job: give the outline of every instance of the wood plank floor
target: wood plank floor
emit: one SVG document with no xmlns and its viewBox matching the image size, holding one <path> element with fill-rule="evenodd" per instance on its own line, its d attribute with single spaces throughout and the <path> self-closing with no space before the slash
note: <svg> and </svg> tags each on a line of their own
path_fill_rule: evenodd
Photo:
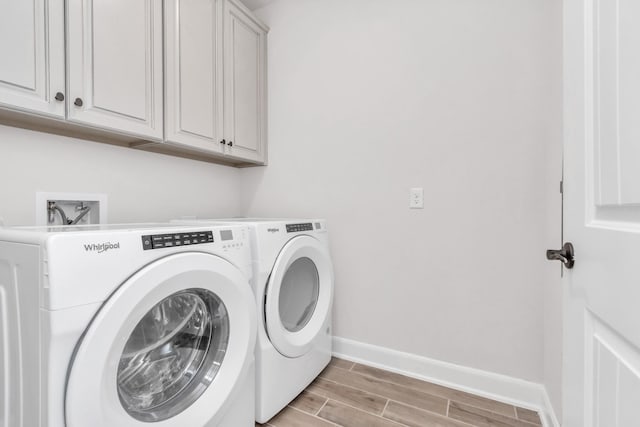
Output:
<svg viewBox="0 0 640 427">
<path fill-rule="evenodd" d="M 283 410 L 263 426 L 276 427 L 466 427 L 532 427 L 541 426 L 540 418 L 536 412 L 390 372 L 344 360 L 334 358 L 329 365 L 311 385 Z"/>
</svg>

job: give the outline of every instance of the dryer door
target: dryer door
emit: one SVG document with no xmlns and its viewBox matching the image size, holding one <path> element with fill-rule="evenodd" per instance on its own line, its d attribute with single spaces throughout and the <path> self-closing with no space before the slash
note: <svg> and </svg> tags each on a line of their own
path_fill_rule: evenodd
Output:
<svg viewBox="0 0 640 427">
<path fill-rule="evenodd" d="M 256 328 L 255 308 L 248 280 L 235 266 L 219 257 L 201 253 L 182 253 L 163 258 L 143 268 L 120 286 L 97 313 L 77 347 L 69 372 L 65 406 L 67 427 L 139 427 L 157 423 L 165 427 L 176 427 L 214 425 L 224 413 L 242 381 L 250 371 L 253 356 Z"/>
<path fill-rule="evenodd" d="M 276 260 L 266 288 L 265 303 L 265 318 L 267 334 L 276 349 L 286 357 L 298 357 L 309 351 L 315 338 L 321 333 L 331 312 L 333 297 L 333 269 L 327 247 L 311 236 L 300 236 L 292 239 L 283 247 Z"/>
</svg>

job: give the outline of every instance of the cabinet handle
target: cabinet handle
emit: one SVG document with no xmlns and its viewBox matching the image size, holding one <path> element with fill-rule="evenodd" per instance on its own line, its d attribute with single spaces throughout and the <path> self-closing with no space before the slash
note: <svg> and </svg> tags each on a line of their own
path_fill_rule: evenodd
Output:
<svg viewBox="0 0 640 427">
<path fill-rule="evenodd" d="M 55 100 L 60 102 L 64 101 L 65 97 L 63 93 L 61 92 L 57 92 L 55 96 Z"/>
<path fill-rule="evenodd" d="M 231 141 L 229 141 L 227 145 L 231 147 L 233 146 L 233 142 Z"/>
<path fill-rule="evenodd" d="M 83 102 L 81 98 L 76 98 L 74 102 L 74 105 L 79 106 L 77 107 L 82 107 L 83 106 Z"/>
<path fill-rule="evenodd" d="M 224 139 L 223 138 L 220 142 L 220 144 L 226 145 L 224 144 L 226 144 L 226 140 Z"/>
</svg>

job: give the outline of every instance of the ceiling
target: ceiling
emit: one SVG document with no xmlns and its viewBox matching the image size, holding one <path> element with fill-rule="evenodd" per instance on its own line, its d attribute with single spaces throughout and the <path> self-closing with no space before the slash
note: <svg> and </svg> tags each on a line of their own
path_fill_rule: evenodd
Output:
<svg viewBox="0 0 640 427">
<path fill-rule="evenodd" d="M 273 2 L 275 0 L 241 0 L 242 3 L 246 5 L 249 9 L 254 10 L 265 6 Z"/>
</svg>

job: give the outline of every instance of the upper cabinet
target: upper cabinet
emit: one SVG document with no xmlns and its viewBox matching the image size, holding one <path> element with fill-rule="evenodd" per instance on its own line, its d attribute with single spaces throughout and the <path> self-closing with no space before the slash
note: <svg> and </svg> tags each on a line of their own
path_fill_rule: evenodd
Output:
<svg viewBox="0 0 640 427">
<path fill-rule="evenodd" d="M 225 113 L 224 127 L 228 150 L 230 156 L 256 161 L 266 161 L 267 108 L 266 85 L 267 80 L 266 59 L 266 35 L 268 30 L 243 8 L 227 0 L 225 11 L 225 27 L 224 31 L 225 41 L 224 85 Z"/>
<path fill-rule="evenodd" d="M 166 60 L 165 79 L 166 96 L 165 137 L 168 143 L 187 147 L 203 152 L 224 153 L 223 137 L 223 74 L 219 66 L 222 62 L 222 46 L 223 2 L 214 0 L 165 0 L 165 56 Z"/>
<path fill-rule="evenodd" d="M 166 98 L 165 135 L 166 143 L 174 147 L 181 147 L 202 153 L 219 153 L 229 162 L 249 162 L 262 164 L 266 162 L 266 134 L 267 128 L 266 99 L 266 37 L 268 29 L 253 17 L 245 7 L 232 0 L 165 0 L 165 12 Z"/>
<path fill-rule="evenodd" d="M 99 129 L 134 136 L 138 138 L 161 140 L 163 136 L 162 7 L 156 0 L 67 0 L 65 17 L 65 0 L 33 0 L 29 1 L 8 1 L 0 4 L 0 53 L 3 59 L 0 65 L 0 104 L 8 109 L 62 119 Z M 65 29 L 67 44 L 65 50 Z"/>
<path fill-rule="evenodd" d="M 163 138 L 162 3 L 156 0 L 67 0 L 67 48 L 68 120 L 103 129 L 112 129 L 119 132 L 157 139 Z"/>
<path fill-rule="evenodd" d="M 238 165 L 265 164 L 267 150 L 266 37 L 268 29 L 254 17 L 248 9 L 236 0 L 31 0 L 0 2 L 0 121 L 5 124 L 32 125 L 40 130 L 50 127 L 57 132 L 66 131 L 71 135 L 127 144 L 138 148 Z"/>
<path fill-rule="evenodd" d="M 9 107 L 18 111 L 33 112 L 55 117 L 64 118 L 65 112 L 64 95 L 65 91 L 64 56 L 64 0 L 35 0 L 33 1 L 8 1 L 0 3 L 0 79 L 0 105 Z"/>
</svg>

